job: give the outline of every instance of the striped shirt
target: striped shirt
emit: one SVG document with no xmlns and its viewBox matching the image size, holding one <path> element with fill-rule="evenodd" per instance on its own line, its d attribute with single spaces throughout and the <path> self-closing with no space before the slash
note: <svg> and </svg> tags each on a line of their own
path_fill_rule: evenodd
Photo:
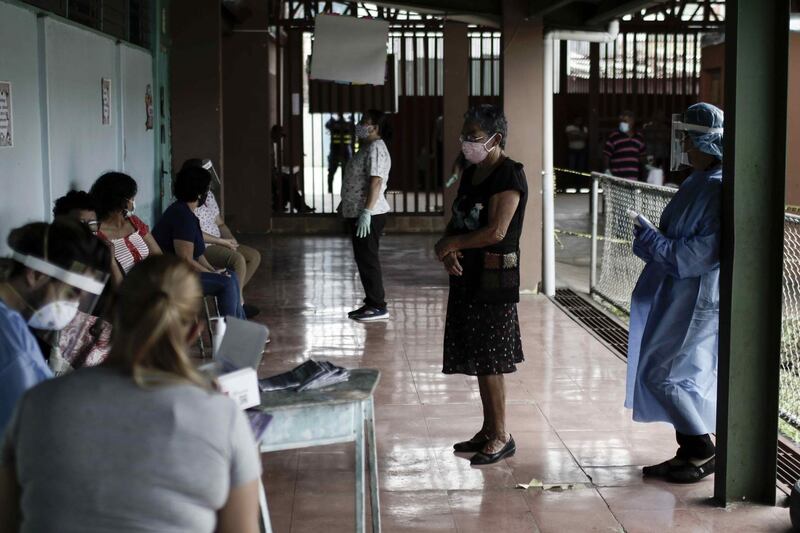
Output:
<svg viewBox="0 0 800 533">
<path fill-rule="evenodd" d="M 634 180 L 640 179 L 640 164 L 641 158 L 646 154 L 646 146 L 644 138 L 638 131 L 631 136 L 616 130 L 608 136 L 603 154 L 609 158 L 609 168 L 613 176 Z"/>
<path fill-rule="evenodd" d="M 136 216 L 131 216 L 128 220 L 135 229 L 134 232 L 125 237 L 117 239 L 110 239 L 99 230 L 96 235 L 113 246 L 114 257 L 126 275 L 134 265 L 141 261 L 149 255 L 149 249 L 143 237 L 148 234 L 149 230 L 148 226 Z"/>
</svg>

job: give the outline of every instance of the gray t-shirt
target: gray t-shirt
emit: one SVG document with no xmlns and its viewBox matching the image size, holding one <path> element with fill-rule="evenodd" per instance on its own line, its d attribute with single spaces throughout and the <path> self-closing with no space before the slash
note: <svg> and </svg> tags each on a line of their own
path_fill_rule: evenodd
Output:
<svg viewBox="0 0 800 533">
<path fill-rule="evenodd" d="M 184 382 L 172 382 L 142 388 L 116 370 L 99 367 L 80 370 L 64 377 L 50 380 L 28 391 L 18 405 L 16 413 L 8 429 L 2 451 L 1 464 L 15 468 L 21 490 L 22 532 L 96 533 L 103 532 L 130 533 L 214 532 L 217 512 L 225 503 L 231 489 L 258 478 L 261 472 L 260 457 L 247 419 L 232 399 Z"/>
</svg>

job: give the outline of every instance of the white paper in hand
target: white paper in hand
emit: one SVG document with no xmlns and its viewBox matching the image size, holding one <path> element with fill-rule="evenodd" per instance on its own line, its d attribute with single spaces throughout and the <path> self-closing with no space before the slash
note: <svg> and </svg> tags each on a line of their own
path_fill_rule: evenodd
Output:
<svg viewBox="0 0 800 533">
<path fill-rule="evenodd" d="M 642 221 L 651 228 L 655 229 L 655 225 L 648 219 L 643 215 L 637 212 L 632 209 L 628 209 L 627 212 L 628 217 L 629 217 L 634 225 L 638 227 L 642 227 Z"/>
</svg>

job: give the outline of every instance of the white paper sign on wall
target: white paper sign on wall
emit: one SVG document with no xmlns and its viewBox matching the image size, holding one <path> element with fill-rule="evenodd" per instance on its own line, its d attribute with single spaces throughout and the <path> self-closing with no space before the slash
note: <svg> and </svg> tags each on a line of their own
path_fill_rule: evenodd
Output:
<svg viewBox="0 0 800 533">
<path fill-rule="evenodd" d="M 0 148 L 9 147 L 13 147 L 13 124 L 12 113 L 11 86 L 11 82 L 0 82 Z"/>
<path fill-rule="evenodd" d="M 312 79 L 365 84 L 381 85 L 385 84 L 388 33 L 389 25 L 388 21 L 373 19 L 361 19 L 348 16 L 326 15 L 318 15 L 315 20 L 314 42 L 312 54 L 311 75 Z"/>
</svg>

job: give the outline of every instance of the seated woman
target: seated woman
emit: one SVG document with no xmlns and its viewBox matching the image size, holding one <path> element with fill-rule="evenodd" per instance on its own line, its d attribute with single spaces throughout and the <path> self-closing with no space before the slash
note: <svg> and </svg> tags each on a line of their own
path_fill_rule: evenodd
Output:
<svg viewBox="0 0 800 533">
<path fill-rule="evenodd" d="M 231 269 L 237 274 L 240 282 L 240 296 L 246 314 L 250 317 L 257 315 L 260 311 L 255 306 L 244 304 L 244 299 L 241 293 L 252 277 L 261 262 L 261 255 L 259 251 L 251 247 L 239 243 L 223 219 L 213 191 L 209 190 L 205 203 L 195 208 L 195 214 L 199 220 L 206 247 L 204 255 L 213 267 Z M 217 175 L 210 160 L 190 159 L 185 161 L 182 168 L 194 166 L 209 169 L 213 176 Z"/>
<path fill-rule="evenodd" d="M 118 172 L 109 172 L 99 177 L 91 187 L 90 193 L 94 200 L 98 221 L 97 236 L 107 242 L 113 249 L 114 256 L 121 270 L 113 273 L 115 283 L 119 284 L 122 275 L 126 274 L 134 265 L 150 255 L 161 254 L 161 250 L 149 231 L 147 225 L 134 215 L 135 207 L 135 199 L 138 189 L 136 181 L 126 174 Z"/>
<path fill-rule="evenodd" d="M 217 297 L 220 315 L 225 316 L 232 316 L 243 319 L 246 317 L 241 304 L 238 278 L 234 272 L 223 269 L 216 270 L 208 261 L 204 255 L 205 245 L 198 218 L 194 215 L 194 210 L 200 205 L 204 204 L 210 188 L 211 174 L 202 167 L 188 167 L 178 172 L 173 183 L 173 192 L 176 200 L 164 213 L 153 229 L 153 235 L 159 246 L 166 252 L 174 254 L 184 259 L 199 273 L 204 295 Z"/>
<path fill-rule="evenodd" d="M 50 368 L 57 375 L 85 366 L 96 366 L 106 359 L 110 350 L 111 324 L 102 318 L 107 318 L 114 288 L 114 283 L 107 285 L 92 314 L 87 314 L 79 311 L 75 318 L 58 334 L 59 357 L 54 357 L 52 351 L 49 360 Z M 59 198 L 54 202 L 53 217 L 67 217 L 80 222 L 96 234 L 98 225 L 94 198 L 86 191 L 70 190 L 66 195 Z M 121 280 L 122 274 L 119 266 L 114 257 L 109 257 L 109 263 L 113 278 Z"/>
<path fill-rule="evenodd" d="M 171 531 L 253 533 L 258 531 L 258 481 L 261 467 L 259 454 L 246 417 L 233 400 L 214 391 L 189 360 L 188 348 L 201 331 L 196 319 L 201 307 L 201 287 L 189 264 L 170 256 L 151 257 L 133 268 L 120 287 L 114 322 L 115 341 L 108 363 L 46 382 L 30 391 L 19 404 L 0 454 L 0 513 L 0 523 L 13 531 L 57 531 L 67 533 L 93 531 L 160 532 Z"/>
<path fill-rule="evenodd" d="M 102 292 L 103 283 L 94 279 L 105 280 L 110 259 L 108 248 L 92 235 L 84 225 L 69 219 L 59 218 L 51 224 L 35 223 L 12 230 L 8 238 L 8 244 L 12 251 L 11 259 L 6 261 L 0 286 L 0 436 L 4 431 L 16 404 L 26 390 L 53 375 L 41 347 L 54 343 L 53 336 L 71 322 L 79 311 L 79 298 L 86 304 Z M 84 305 L 84 311 L 89 311 L 89 305 Z"/>
</svg>

